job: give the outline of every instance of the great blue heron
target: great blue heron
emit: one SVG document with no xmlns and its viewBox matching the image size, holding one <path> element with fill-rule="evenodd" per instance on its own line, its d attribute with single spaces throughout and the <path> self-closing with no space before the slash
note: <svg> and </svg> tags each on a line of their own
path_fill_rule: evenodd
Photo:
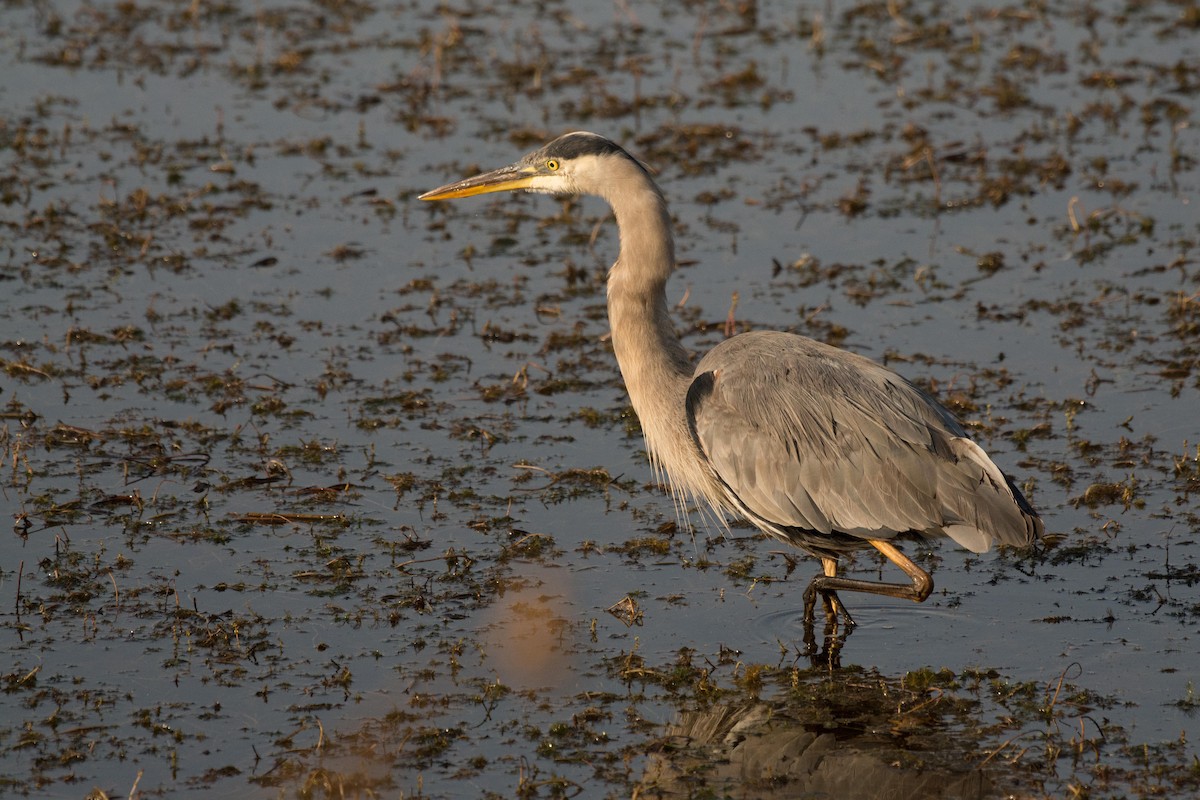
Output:
<svg viewBox="0 0 1200 800">
<path fill-rule="evenodd" d="M 746 332 L 720 342 L 694 366 L 670 322 L 664 285 L 676 265 L 667 202 L 646 168 L 617 144 L 592 132 L 567 133 L 511 165 L 426 192 L 420 200 L 442 200 L 508 190 L 564 195 L 596 195 L 611 205 L 620 233 L 620 253 L 606 280 L 613 349 L 657 475 L 665 474 L 681 509 L 690 497 L 706 502 L 723 521 L 726 515 L 743 516 L 767 534 L 819 557 L 824 568 L 805 591 L 805 621 L 811 625 L 815 597 L 820 592 L 831 615 L 841 606 L 835 592 L 840 589 L 925 601 L 933 589 L 932 578 L 892 543 L 898 536 L 948 537 L 972 552 L 986 552 L 994 542 L 1026 546 L 1045 531 L 1041 519 L 1020 492 L 945 408 L 899 375 L 866 358 L 799 335 L 766 331 Z M 912 583 L 884 583 L 837 576 L 838 556 L 871 545 L 907 574 Z"/>
</svg>

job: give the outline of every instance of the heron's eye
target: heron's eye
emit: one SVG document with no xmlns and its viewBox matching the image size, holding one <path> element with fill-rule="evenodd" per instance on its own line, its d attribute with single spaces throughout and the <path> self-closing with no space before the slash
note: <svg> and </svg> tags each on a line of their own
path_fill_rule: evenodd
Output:
<svg viewBox="0 0 1200 800">
<path fill-rule="evenodd" d="M 555 159 L 551 159 L 546 162 L 546 168 L 551 171 L 557 171 L 560 166 L 560 162 Z"/>
</svg>

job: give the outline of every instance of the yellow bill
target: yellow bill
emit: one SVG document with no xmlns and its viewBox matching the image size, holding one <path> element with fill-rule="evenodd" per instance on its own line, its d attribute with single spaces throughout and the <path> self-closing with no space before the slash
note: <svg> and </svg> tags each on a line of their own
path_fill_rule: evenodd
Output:
<svg viewBox="0 0 1200 800">
<path fill-rule="evenodd" d="M 454 199 L 495 192 L 529 189 L 537 171 L 533 167 L 513 165 L 484 173 L 449 184 L 421 194 L 418 199 L 425 201 Z"/>
</svg>

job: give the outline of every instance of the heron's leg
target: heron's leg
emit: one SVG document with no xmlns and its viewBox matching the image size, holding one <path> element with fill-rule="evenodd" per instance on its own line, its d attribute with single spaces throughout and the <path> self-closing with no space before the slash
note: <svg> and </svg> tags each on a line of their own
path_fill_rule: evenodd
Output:
<svg viewBox="0 0 1200 800">
<path fill-rule="evenodd" d="M 931 594 L 934 585 L 931 576 L 889 542 L 885 540 L 870 540 L 871 544 L 893 563 L 906 573 L 912 581 L 911 593 L 893 595 L 899 597 L 906 597 L 916 602 L 923 602 Z"/>
<path fill-rule="evenodd" d="M 809 656 L 814 668 L 833 669 L 840 667 L 840 651 L 845 639 L 852 631 L 856 624 L 833 590 L 821 591 L 825 609 L 825 621 L 822 647 L 818 650 L 814 629 L 814 615 L 817 590 L 811 583 L 805 592 L 804 633 L 805 654 Z M 817 578 L 836 578 L 838 562 L 835 558 L 822 558 L 823 575 Z M 838 617 L 839 613 L 845 618 L 845 627 L 839 632 Z"/>
<path fill-rule="evenodd" d="M 887 540 L 868 540 L 870 544 L 907 574 L 912 584 L 885 583 L 827 575 L 815 577 L 809 587 L 808 592 L 832 593 L 840 589 L 874 594 L 922 602 L 929 596 L 933 588 L 933 578 Z"/>
<path fill-rule="evenodd" d="M 823 588 L 822 583 L 831 580 L 843 580 L 837 578 L 838 562 L 836 558 L 822 557 L 823 575 L 815 578 L 811 581 L 804 594 L 805 605 L 803 618 L 806 628 L 811 631 L 814 620 L 816 594 L 821 593 L 825 606 L 827 628 L 831 630 L 836 627 L 838 612 L 844 617 L 848 629 L 857 625 L 837 595 L 834 587 Z"/>
<path fill-rule="evenodd" d="M 829 591 L 821 592 L 825 601 L 827 619 L 832 621 L 836 626 L 836 619 L 838 612 L 843 616 L 848 627 L 854 627 L 856 623 L 845 606 L 840 600 L 835 591 Z M 823 575 L 828 578 L 837 578 L 838 562 L 836 558 L 828 558 L 822 557 Z"/>
<path fill-rule="evenodd" d="M 827 615 L 836 617 L 839 603 L 836 593 L 831 591 L 823 594 Z M 823 572 L 825 577 L 836 577 L 838 563 L 836 558 L 821 557 Z"/>
</svg>

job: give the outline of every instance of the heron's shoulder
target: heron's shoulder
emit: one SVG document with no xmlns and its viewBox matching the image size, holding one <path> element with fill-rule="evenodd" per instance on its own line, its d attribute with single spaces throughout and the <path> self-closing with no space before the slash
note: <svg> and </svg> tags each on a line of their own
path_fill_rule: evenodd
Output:
<svg viewBox="0 0 1200 800">
<path fill-rule="evenodd" d="M 799 370 L 803 371 L 846 370 L 853 372 L 891 372 L 870 359 L 852 352 L 835 347 L 801 335 L 778 331 L 751 331 L 722 341 L 703 357 L 697 367 L 697 375 L 710 371 L 753 372 L 761 374 L 766 372 Z"/>
<path fill-rule="evenodd" d="M 698 413 L 700 401 L 717 399 L 728 412 L 764 419 L 801 414 L 846 420 L 888 420 L 892 426 L 914 425 L 912 437 L 927 428 L 942 430 L 946 436 L 965 436 L 960 424 L 940 404 L 901 375 L 865 357 L 799 335 L 767 331 L 746 333 L 721 342 L 697 364 L 694 391 L 689 394 L 689 402 L 695 402 L 693 413 Z"/>
</svg>

